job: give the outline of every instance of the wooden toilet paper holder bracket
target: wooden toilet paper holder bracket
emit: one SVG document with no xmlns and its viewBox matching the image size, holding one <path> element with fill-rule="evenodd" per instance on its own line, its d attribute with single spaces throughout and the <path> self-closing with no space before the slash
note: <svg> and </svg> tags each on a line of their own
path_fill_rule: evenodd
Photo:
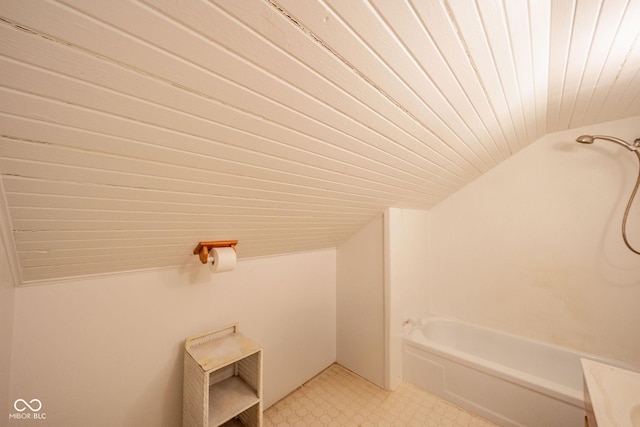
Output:
<svg viewBox="0 0 640 427">
<path fill-rule="evenodd" d="M 231 247 L 235 250 L 238 240 L 223 240 L 219 241 L 205 241 L 199 242 L 195 249 L 194 248 L 193 254 L 198 255 L 200 260 L 202 264 L 206 264 L 208 259 L 209 253 L 213 248 Z"/>
</svg>

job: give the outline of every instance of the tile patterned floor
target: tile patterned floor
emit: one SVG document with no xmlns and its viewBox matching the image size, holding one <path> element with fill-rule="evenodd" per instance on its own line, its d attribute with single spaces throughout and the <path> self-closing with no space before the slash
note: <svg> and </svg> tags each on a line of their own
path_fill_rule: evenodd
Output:
<svg viewBox="0 0 640 427">
<path fill-rule="evenodd" d="M 264 414 L 264 427 L 369 426 L 382 426 L 457 427 L 491 427 L 495 425 L 483 419 L 418 388 L 406 383 L 399 386 L 396 391 L 390 392 L 382 389 L 339 365 L 334 364 L 292 393 L 266 410 Z"/>
</svg>

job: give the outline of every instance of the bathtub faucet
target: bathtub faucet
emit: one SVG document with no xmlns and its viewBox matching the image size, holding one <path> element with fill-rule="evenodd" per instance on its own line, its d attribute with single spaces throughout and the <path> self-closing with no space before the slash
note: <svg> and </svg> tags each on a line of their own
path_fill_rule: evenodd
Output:
<svg viewBox="0 0 640 427">
<path fill-rule="evenodd" d="M 415 326 L 422 326 L 423 324 L 422 320 L 420 319 L 407 318 L 403 321 L 402 325 L 404 326 L 406 325 Z"/>
<path fill-rule="evenodd" d="M 415 327 L 419 327 L 423 326 L 423 320 L 421 319 L 409 318 L 405 318 L 405 319 L 402 324 L 403 328 L 404 331 L 410 334 L 413 331 Z"/>
</svg>

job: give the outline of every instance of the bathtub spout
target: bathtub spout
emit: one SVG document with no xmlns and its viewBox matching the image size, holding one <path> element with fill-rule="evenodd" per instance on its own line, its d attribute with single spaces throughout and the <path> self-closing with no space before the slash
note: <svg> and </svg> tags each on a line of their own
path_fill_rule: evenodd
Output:
<svg viewBox="0 0 640 427">
<path fill-rule="evenodd" d="M 424 323 L 422 319 L 409 318 L 405 318 L 405 319 L 402 324 L 403 330 L 406 334 L 411 334 L 416 327 L 422 327 Z"/>
<path fill-rule="evenodd" d="M 402 324 L 404 326 L 408 325 L 413 326 L 423 326 L 423 322 L 422 319 L 406 318 L 405 319 Z"/>
</svg>

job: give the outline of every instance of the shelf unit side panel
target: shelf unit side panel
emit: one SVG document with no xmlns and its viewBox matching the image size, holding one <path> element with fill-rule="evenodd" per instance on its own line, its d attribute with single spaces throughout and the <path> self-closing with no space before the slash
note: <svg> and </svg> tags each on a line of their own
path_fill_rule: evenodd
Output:
<svg viewBox="0 0 640 427">
<path fill-rule="evenodd" d="M 261 396 L 260 386 L 261 382 L 261 350 L 255 353 L 242 359 L 237 362 L 238 375 L 255 390 L 258 396 Z"/>
<path fill-rule="evenodd" d="M 251 426 L 249 427 L 258 426 L 262 426 L 262 416 L 261 405 L 257 404 L 248 409 L 244 412 L 240 413 L 238 417 L 244 426 Z"/>
<path fill-rule="evenodd" d="M 204 404 L 208 399 L 208 391 L 207 377 L 197 362 L 185 351 L 184 360 L 183 399 L 183 427 L 201 427 L 205 425 L 205 420 L 208 420 L 208 416 L 209 404 Z"/>
</svg>

